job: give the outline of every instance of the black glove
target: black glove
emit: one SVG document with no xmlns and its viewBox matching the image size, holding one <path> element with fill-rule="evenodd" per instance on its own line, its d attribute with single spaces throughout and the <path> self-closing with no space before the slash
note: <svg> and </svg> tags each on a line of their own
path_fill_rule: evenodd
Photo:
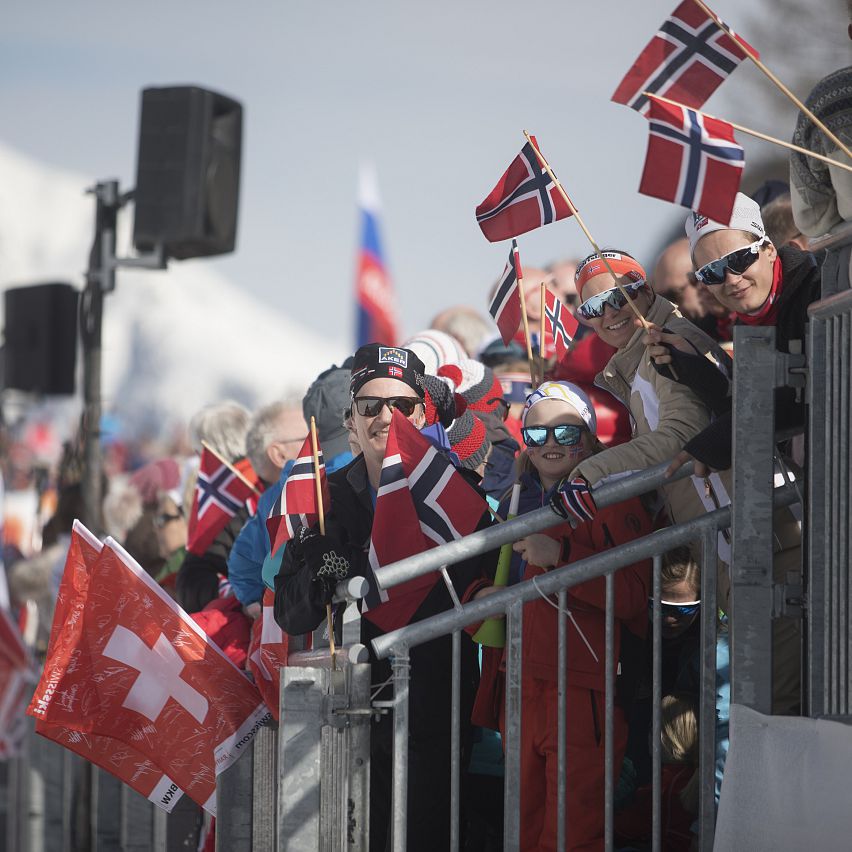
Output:
<svg viewBox="0 0 852 852">
<path fill-rule="evenodd" d="M 333 536 L 320 534 L 315 528 L 301 527 L 297 537 L 289 546 L 294 546 L 295 554 L 310 573 L 313 582 L 317 584 L 319 596 L 323 603 L 331 603 L 338 582 L 347 578 L 350 572 L 350 563 L 341 544 Z"/>
</svg>

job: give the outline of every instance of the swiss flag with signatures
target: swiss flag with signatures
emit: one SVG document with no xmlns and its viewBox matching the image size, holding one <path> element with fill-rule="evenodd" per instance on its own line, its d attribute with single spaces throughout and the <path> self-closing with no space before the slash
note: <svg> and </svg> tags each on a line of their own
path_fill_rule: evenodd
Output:
<svg viewBox="0 0 852 852">
<path fill-rule="evenodd" d="M 39 720 L 83 735 L 107 738 L 134 750 L 214 816 L 216 776 L 236 760 L 269 716 L 255 687 L 194 622 L 114 540 L 108 538 L 98 553 L 98 542 L 75 521 L 76 548 L 72 545 L 63 580 L 75 577 L 78 594 L 67 600 L 65 623 L 54 622 L 54 634 L 44 672 L 27 713 Z M 89 575 L 82 583 L 81 570 Z"/>
<path fill-rule="evenodd" d="M 280 685 L 280 668 L 287 665 L 289 649 L 289 636 L 283 632 L 274 617 L 274 592 L 267 588 L 264 592 L 261 616 L 254 622 L 248 662 L 256 684 L 268 708 L 277 721 L 279 717 Z"/>
</svg>

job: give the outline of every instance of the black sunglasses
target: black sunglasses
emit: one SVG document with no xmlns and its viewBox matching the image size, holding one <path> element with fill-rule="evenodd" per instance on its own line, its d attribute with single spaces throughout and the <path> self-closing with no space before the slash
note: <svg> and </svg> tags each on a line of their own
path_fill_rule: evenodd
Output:
<svg viewBox="0 0 852 852">
<path fill-rule="evenodd" d="M 571 424 L 561 424 L 552 426 L 541 426 L 523 427 L 521 431 L 524 442 L 527 447 L 540 447 L 545 445 L 549 434 L 552 434 L 556 443 L 563 446 L 572 446 L 579 443 L 584 431 L 588 431 L 587 427 Z"/>
<path fill-rule="evenodd" d="M 724 283 L 728 269 L 735 275 L 741 275 L 757 261 L 760 249 L 764 242 L 761 238 L 747 246 L 731 252 L 716 260 L 709 262 L 695 271 L 695 278 L 707 285 L 713 286 Z"/>
<path fill-rule="evenodd" d="M 407 418 L 411 416 L 419 405 L 424 405 L 423 400 L 417 397 L 406 397 L 402 396 L 387 397 L 365 396 L 353 399 L 355 409 L 361 416 L 370 417 L 377 417 L 386 405 L 390 409 L 397 409 Z"/>
<path fill-rule="evenodd" d="M 614 310 L 619 310 L 627 303 L 624 294 L 617 286 L 597 294 L 584 301 L 577 308 L 577 313 L 586 319 L 603 317 L 607 304 Z M 632 300 L 636 299 L 641 288 L 647 283 L 643 280 L 623 285 L 623 289 Z"/>
</svg>

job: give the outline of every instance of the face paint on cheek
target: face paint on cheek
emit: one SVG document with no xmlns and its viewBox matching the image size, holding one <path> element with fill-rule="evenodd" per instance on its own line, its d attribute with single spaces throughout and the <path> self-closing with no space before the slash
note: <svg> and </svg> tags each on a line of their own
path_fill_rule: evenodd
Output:
<svg viewBox="0 0 852 852">
<path fill-rule="evenodd" d="M 585 454 L 585 449 L 582 442 L 575 445 L 566 447 L 565 449 L 567 458 L 572 460 L 580 457 Z"/>
</svg>

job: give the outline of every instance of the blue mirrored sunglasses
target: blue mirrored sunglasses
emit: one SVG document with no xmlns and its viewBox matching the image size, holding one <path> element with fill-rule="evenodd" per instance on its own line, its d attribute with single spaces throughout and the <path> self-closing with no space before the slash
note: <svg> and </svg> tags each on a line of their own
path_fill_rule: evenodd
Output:
<svg viewBox="0 0 852 852">
<path fill-rule="evenodd" d="M 727 271 L 730 270 L 732 274 L 741 275 L 757 261 L 760 248 L 765 241 L 761 239 L 756 241 L 745 247 L 732 251 L 720 258 L 703 265 L 695 273 L 696 279 L 709 286 L 721 284 L 725 281 Z"/>
<path fill-rule="evenodd" d="M 539 447 L 545 445 L 549 434 L 553 434 L 556 443 L 563 446 L 572 446 L 580 443 L 583 431 L 588 431 L 586 427 L 572 424 L 563 424 L 551 426 L 539 426 L 523 427 L 521 431 L 524 442 L 527 447 Z"/>
<path fill-rule="evenodd" d="M 666 615 L 684 617 L 695 615 L 700 609 L 701 600 L 691 601 L 692 602 L 677 603 L 661 601 L 661 612 L 664 618 Z M 648 601 L 649 612 L 653 612 L 653 599 L 651 596 Z"/>
<path fill-rule="evenodd" d="M 590 319 L 602 317 L 608 304 L 613 310 L 618 310 L 626 304 L 626 298 L 619 287 L 613 288 L 603 291 L 591 297 L 580 304 L 577 309 L 577 313 L 586 319 Z M 635 299 L 640 289 L 646 285 L 646 281 L 642 280 L 622 286 L 631 299 Z"/>
</svg>

